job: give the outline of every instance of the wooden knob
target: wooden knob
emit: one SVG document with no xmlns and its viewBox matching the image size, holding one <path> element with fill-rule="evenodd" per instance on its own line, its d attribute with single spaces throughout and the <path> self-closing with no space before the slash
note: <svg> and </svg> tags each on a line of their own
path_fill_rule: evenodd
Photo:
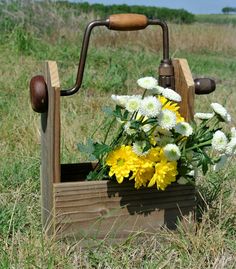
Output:
<svg viewBox="0 0 236 269">
<path fill-rule="evenodd" d="M 145 15 L 137 14 L 114 14 L 109 16 L 109 24 L 108 28 L 112 30 L 129 31 L 136 30 L 140 30 L 146 28 L 148 24 L 148 20 L 146 16 Z"/>
<path fill-rule="evenodd" d="M 215 91 L 216 86 L 215 81 L 209 78 L 198 78 L 194 80 L 195 86 L 195 93 L 199 95 L 208 94 L 214 91 Z"/>
<path fill-rule="evenodd" d="M 36 112 L 41 113 L 47 112 L 48 108 L 48 97 L 47 86 L 46 84 L 43 76 L 38 75 L 33 77 L 30 82 L 30 97 L 32 109 Z"/>
</svg>

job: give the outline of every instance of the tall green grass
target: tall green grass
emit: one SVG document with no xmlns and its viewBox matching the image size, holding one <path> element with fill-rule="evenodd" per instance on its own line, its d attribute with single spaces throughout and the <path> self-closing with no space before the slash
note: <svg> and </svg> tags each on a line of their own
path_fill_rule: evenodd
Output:
<svg viewBox="0 0 236 269">
<path fill-rule="evenodd" d="M 122 244 L 109 245 L 104 241 L 94 242 L 96 246 L 92 248 L 81 247 L 80 242 L 72 239 L 57 241 L 47 237 L 41 229 L 40 220 L 40 186 L 39 177 L 40 158 L 39 115 L 32 111 L 29 100 L 29 80 L 33 75 L 42 73 L 42 64 L 45 59 L 56 60 L 59 65 L 59 71 L 63 88 L 70 87 L 74 84 L 84 28 L 87 22 L 93 19 L 92 15 L 85 14 L 68 16 L 68 10 L 60 11 L 45 3 L 39 8 L 36 2 L 20 1 L 17 7 L 1 5 L 1 11 L 7 19 L 4 25 L 1 15 L 0 70 L 0 195 L 0 268 L 155 268 L 235 268 L 236 236 L 236 198 L 235 178 L 236 172 L 232 162 L 226 169 L 219 174 L 210 173 L 207 177 L 198 176 L 198 184 L 202 199 L 199 210 L 201 211 L 199 222 L 190 222 L 187 230 L 179 224 L 178 230 L 174 232 L 163 229 L 153 234 L 134 235 Z M 160 31 L 154 27 L 147 30 L 130 34 L 109 32 L 108 30 L 95 30 L 92 35 L 85 72 L 84 81 L 80 92 L 76 96 L 62 98 L 61 116 L 62 120 L 62 162 L 77 162 L 83 159 L 75 148 L 78 142 L 87 138 L 102 120 L 101 106 L 109 104 L 111 93 L 129 93 L 137 92 L 136 80 L 141 76 L 148 75 L 155 76 L 162 55 Z M 219 26 L 203 24 L 185 25 L 170 24 L 171 56 L 187 58 L 194 77 L 207 76 L 214 78 L 217 83 L 217 90 L 211 96 L 196 96 L 195 110 L 207 110 L 212 100 L 224 103 L 234 119 L 236 115 L 235 104 L 236 100 L 235 87 L 236 56 L 235 30 L 233 26 L 223 25 Z"/>
</svg>

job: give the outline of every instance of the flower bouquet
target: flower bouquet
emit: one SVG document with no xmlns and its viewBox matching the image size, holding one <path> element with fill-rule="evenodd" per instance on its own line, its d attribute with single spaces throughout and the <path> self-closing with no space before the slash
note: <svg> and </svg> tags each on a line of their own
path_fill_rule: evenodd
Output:
<svg viewBox="0 0 236 269">
<path fill-rule="evenodd" d="M 134 188 L 149 187 L 155 186 L 162 191 L 174 181 L 180 184 L 193 183 L 196 181 L 194 176 L 196 169 L 201 169 L 204 175 L 212 165 L 214 170 L 219 170 L 230 156 L 234 155 L 236 147 L 236 130 L 233 126 L 228 133 L 222 131 L 223 125 L 229 123 L 231 119 L 230 115 L 224 107 L 216 102 L 211 104 L 212 113 L 195 113 L 195 119 L 190 123 L 186 122 L 179 112 L 179 102 L 181 102 L 181 96 L 171 89 L 158 86 L 157 80 L 152 77 L 144 77 L 137 80 L 137 84 L 142 90 L 142 94 L 138 95 L 112 95 L 111 97 L 115 104 L 115 109 L 107 107 L 103 109 L 107 116 L 103 126 L 97 129 L 106 129 L 104 140 L 100 142 L 96 142 L 91 138 L 87 140 L 86 144 L 78 143 L 79 150 L 88 154 L 91 160 L 97 160 L 96 168 L 87 176 L 87 180 L 113 179 L 120 183 L 126 180 L 134 181 Z M 110 132 L 115 133 L 112 137 Z"/>
</svg>

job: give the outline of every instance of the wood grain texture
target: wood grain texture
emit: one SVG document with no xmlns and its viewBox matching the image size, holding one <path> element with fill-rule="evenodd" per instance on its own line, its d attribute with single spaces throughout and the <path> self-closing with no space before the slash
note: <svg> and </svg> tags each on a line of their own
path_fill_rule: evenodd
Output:
<svg viewBox="0 0 236 269">
<path fill-rule="evenodd" d="M 186 59 L 175 59 L 171 62 L 173 62 L 175 79 L 175 90 L 181 95 L 182 99 L 181 103 L 180 104 L 180 114 L 184 117 L 186 121 L 190 122 L 193 118 L 194 114 L 194 103 L 195 87 L 191 72 L 188 63 Z"/>
<path fill-rule="evenodd" d="M 146 16 L 145 15 L 137 14 L 115 14 L 110 16 L 109 17 L 109 26 L 108 28 L 112 30 L 126 31 L 139 30 L 146 28 L 148 24 L 148 20 Z"/>
<path fill-rule="evenodd" d="M 182 186 L 175 184 L 171 185 L 166 191 L 159 191 L 154 188 L 146 188 L 138 190 L 134 189 L 133 182 L 126 182 L 121 184 L 111 181 L 104 181 L 60 183 L 54 184 L 54 188 L 56 223 L 57 236 L 64 236 L 66 235 L 77 236 L 81 238 L 126 238 L 130 233 L 134 233 L 139 231 L 154 232 L 164 224 L 169 228 L 175 228 L 177 217 L 181 218 L 181 212 L 186 215 L 194 211 L 195 203 L 195 190 L 193 186 L 189 185 Z"/>
<path fill-rule="evenodd" d="M 53 218 L 54 199 L 53 194 L 53 182 L 60 182 L 60 88 L 56 62 L 45 62 L 44 73 L 45 81 L 47 85 L 48 91 L 48 112 L 41 114 L 41 145 L 42 149 L 41 156 L 41 184 L 42 206 L 42 221 L 43 227 L 47 230 L 49 234 L 54 230 L 52 228 Z"/>
</svg>

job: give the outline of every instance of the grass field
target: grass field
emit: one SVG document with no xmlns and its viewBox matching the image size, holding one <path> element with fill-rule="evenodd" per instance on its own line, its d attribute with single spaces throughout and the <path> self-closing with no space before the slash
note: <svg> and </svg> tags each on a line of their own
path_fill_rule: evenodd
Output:
<svg viewBox="0 0 236 269">
<path fill-rule="evenodd" d="M 235 25 L 236 23 L 236 15 L 234 14 L 197 14 L 199 15 L 195 15 L 198 22 L 206 23 L 223 24 L 230 24 Z"/>
<path fill-rule="evenodd" d="M 82 248 L 77 240 L 55 241 L 51 238 L 47 238 L 41 230 L 40 217 L 40 185 L 39 178 L 40 156 L 39 115 L 33 112 L 30 106 L 28 85 L 31 77 L 41 72 L 42 62 L 47 59 L 58 61 L 62 87 L 70 87 L 74 83 L 81 44 L 82 35 L 86 22 L 93 20 L 93 15 L 81 15 L 77 17 L 72 14 L 67 19 L 52 9 L 40 8 L 30 20 L 23 6 L 21 10 L 11 11 L 9 17 L 21 20 L 11 29 L 6 25 L 1 29 L 0 48 L 0 150 L 0 269 L 13 268 L 197 268 L 235 268 L 236 238 L 236 182 L 235 178 L 236 170 L 233 161 L 219 174 L 211 172 L 205 177 L 198 177 L 198 185 L 207 209 L 203 214 L 200 222 L 191 224 L 191 229 L 184 231 L 180 225 L 175 233 L 164 229 L 152 235 L 134 236 L 121 245 L 110 246 L 103 242 L 98 242 L 95 248 Z M 145 75 L 155 76 L 161 57 L 161 42 L 160 29 L 152 27 L 142 32 L 126 33 L 116 33 L 101 29 L 95 30 L 92 36 L 85 73 L 84 82 L 80 93 L 72 97 L 62 97 L 62 162 L 78 162 L 82 159 L 75 145 L 89 136 L 102 119 L 101 107 L 110 102 L 109 96 L 113 93 L 129 93 L 136 89 L 136 79 Z M 209 110 L 209 103 L 214 100 L 225 105 L 233 117 L 232 125 L 236 126 L 236 90 L 236 27 L 232 24 L 224 24 L 218 25 L 210 23 L 205 24 L 197 22 L 191 25 L 180 25 L 170 24 L 171 57 L 187 58 L 194 77 L 213 77 L 217 83 L 217 91 L 209 96 L 196 96 L 195 110 Z M 46 26 L 44 19 L 47 15 L 49 19 Z M 92 124 L 86 124 L 92 120 Z"/>
</svg>

